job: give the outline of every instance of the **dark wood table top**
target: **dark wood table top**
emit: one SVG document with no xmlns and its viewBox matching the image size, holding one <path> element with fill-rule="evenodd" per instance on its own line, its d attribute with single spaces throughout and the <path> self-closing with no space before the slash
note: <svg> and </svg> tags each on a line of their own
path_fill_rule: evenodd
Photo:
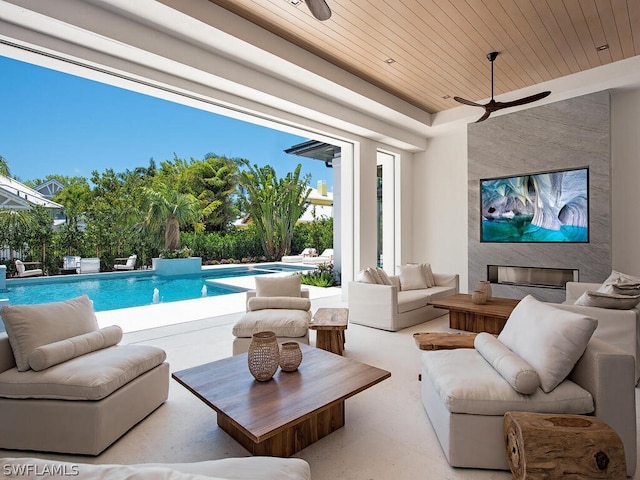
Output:
<svg viewBox="0 0 640 480">
<path fill-rule="evenodd" d="M 474 304 L 472 301 L 472 295 L 468 294 L 456 294 L 444 298 L 431 301 L 427 303 L 435 307 L 490 316 L 507 319 L 520 300 L 507 298 L 494 297 L 485 304 Z"/>
<path fill-rule="evenodd" d="M 302 344 L 303 360 L 297 371 L 293 372 L 278 371 L 269 382 L 257 382 L 249 371 L 246 353 L 173 373 L 172 377 L 216 411 L 229 417 L 237 427 L 256 442 L 260 442 L 278 433 L 322 408 L 336 404 L 390 377 L 390 372 Z"/>
</svg>

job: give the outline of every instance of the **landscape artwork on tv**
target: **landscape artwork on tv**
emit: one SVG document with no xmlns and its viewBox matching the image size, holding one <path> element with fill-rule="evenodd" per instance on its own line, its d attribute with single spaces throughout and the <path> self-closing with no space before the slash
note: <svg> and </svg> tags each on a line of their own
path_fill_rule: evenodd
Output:
<svg viewBox="0 0 640 480">
<path fill-rule="evenodd" d="M 498 178 L 480 180 L 481 204 L 481 242 L 521 243 L 526 242 L 554 242 L 585 243 L 589 242 L 589 216 L 588 197 L 589 172 L 587 167 L 575 169 L 545 172 Z"/>
</svg>

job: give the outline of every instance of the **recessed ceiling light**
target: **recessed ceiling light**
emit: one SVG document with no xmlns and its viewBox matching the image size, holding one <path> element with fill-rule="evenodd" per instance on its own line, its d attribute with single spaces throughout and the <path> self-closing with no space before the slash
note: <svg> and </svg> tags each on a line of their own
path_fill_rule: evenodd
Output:
<svg viewBox="0 0 640 480">
<path fill-rule="evenodd" d="M 447 99 L 451 98 L 451 96 L 447 94 L 447 95 L 442 96 L 442 98 L 446 100 Z"/>
<path fill-rule="evenodd" d="M 393 58 L 389 58 L 385 60 L 385 63 L 390 64 L 392 64 L 396 62 Z"/>
<path fill-rule="evenodd" d="M 596 48 L 597 51 L 603 51 L 609 49 L 609 45 L 608 44 L 604 44 L 597 47 Z"/>
</svg>

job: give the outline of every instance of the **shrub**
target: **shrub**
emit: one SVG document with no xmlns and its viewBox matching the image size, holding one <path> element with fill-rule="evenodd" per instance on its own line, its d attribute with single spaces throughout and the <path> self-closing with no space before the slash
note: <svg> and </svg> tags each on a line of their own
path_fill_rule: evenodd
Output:
<svg viewBox="0 0 640 480">
<path fill-rule="evenodd" d="M 334 273 L 333 264 L 329 263 L 319 264 L 317 269 L 309 272 L 300 273 L 302 284 L 321 287 L 330 287 L 336 285 L 336 279 Z"/>
</svg>

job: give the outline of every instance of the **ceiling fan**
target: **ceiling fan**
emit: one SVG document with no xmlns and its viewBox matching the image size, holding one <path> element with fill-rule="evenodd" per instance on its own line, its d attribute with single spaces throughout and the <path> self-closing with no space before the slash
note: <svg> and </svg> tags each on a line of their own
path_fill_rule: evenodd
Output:
<svg viewBox="0 0 640 480">
<path fill-rule="evenodd" d="M 304 1 L 312 14 L 317 20 L 324 21 L 330 18 L 332 13 L 328 5 L 325 0 L 304 0 Z M 303 0 L 289 0 L 290 4 L 297 5 L 303 1 Z"/>
<path fill-rule="evenodd" d="M 546 91 L 516 100 L 508 102 L 498 102 L 494 100 L 494 62 L 499 53 L 495 51 L 487 54 L 487 58 L 491 63 L 491 100 L 487 103 L 483 105 L 460 97 L 455 96 L 454 100 L 466 105 L 485 108 L 485 113 L 474 123 L 479 123 L 489 118 L 490 114 L 496 111 L 506 108 L 527 104 L 540 100 L 546 97 L 552 92 Z"/>
</svg>

